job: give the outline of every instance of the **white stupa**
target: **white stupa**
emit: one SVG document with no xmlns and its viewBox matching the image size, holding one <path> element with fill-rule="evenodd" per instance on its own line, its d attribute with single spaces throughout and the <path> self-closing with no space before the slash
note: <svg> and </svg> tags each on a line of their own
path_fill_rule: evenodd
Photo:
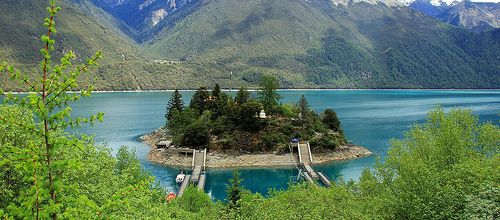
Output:
<svg viewBox="0 0 500 220">
<path fill-rule="evenodd" d="M 263 118 L 267 118 L 267 116 L 264 110 L 261 110 L 260 115 L 259 113 L 259 117 L 265 119 Z"/>
</svg>

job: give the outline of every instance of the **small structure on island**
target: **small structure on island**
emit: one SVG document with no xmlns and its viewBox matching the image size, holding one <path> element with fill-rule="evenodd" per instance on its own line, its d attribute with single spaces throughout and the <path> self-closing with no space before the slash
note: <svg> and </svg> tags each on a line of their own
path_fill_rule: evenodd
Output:
<svg viewBox="0 0 500 220">
<path fill-rule="evenodd" d="M 155 144 L 156 146 L 156 147 L 160 149 L 161 148 L 169 148 L 171 144 L 171 141 L 159 141 Z"/>
<path fill-rule="evenodd" d="M 259 113 L 259 117 L 263 119 L 267 118 L 267 116 L 264 110 L 261 110 L 260 115 Z"/>
</svg>

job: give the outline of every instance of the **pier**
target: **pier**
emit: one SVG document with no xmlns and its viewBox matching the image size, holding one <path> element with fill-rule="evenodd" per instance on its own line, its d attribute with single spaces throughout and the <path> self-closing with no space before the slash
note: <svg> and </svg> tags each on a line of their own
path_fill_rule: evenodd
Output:
<svg viewBox="0 0 500 220">
<path fill-rule="evenodd" d="M 331 182 L 326 175 L 320 172 L 316 172 L 312 167 L 313 162 L 313 158 L 309 142 L 301 142 L 297 143 L 290 143 L 292 154 L 293 158 L 293 149 L 297 147 L 297 151 L 298 161 L 297 168 L 299 169 L 299 173 L 303 176 L 305 180 L 313 184 L 317 184 L 319 179 L 323 184 L 324 186 L 328 187 L 332 186 Z"/>
<path fill-rule="evenodd" d="M 191 184 L 197 185 L 198 189 L 203 190 L 204 190 L 205 185 L 206 181 L 206 149 L 202 150 L 192 150 L 193 154 L 191 168 L 191 175 L 187 175 L 182 183 L 179 191 L 177 196 L 180 197 L 182 196 L 187 187 Z"/>
</svg>

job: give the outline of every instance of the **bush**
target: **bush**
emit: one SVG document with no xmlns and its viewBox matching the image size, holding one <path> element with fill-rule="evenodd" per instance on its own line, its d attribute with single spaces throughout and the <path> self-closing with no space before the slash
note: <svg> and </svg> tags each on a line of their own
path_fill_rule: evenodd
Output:
<svg viewBox="0 0 500 220">
<path fill-rule="evenodd" d="M 263 146 L 263 150 L 267 150 L 274 149 L 279 145 L 287 142 L 286 137 L 285 137 L 281 134 L 274 132 L 265 132 L 261 137 L 261 142 Z"/>
<path fill-rule="evenodd" d="M 322 121 L 325 125 L 328 128 L 336 132 L 340 132 L 341 126 L 339 118 L 337 116 L 336 112 L 332 109 L 326 109 L 323 114 Z"/>
<path fill-rule="evenodd" d="M 257 117 L 260 112 L 262 109 L 262 107 L 260 103 L 253 101 L 249 101 L 249 102 L 242 104 L 239 109 L 239 126 L 243 129 L 249 131 L 257 131 L 261 128 L 262 124 L 262 123 L 261 119 Z"/>
<path fill-rule="evenodd" d="M 313 139 L 310 142 L 311 150 L 315 150 L 323 148 L 323 149 L 327 149 L 334 150 L 341 145 L 338 137 L 334 135 L 330 134 L 325 134 L 327 135 L 322 135 L 321 137 Z"/>
<path fill-rule="evenodd" d="M 198 190 L 198 188 L 192 185 L 190 185 L 185 191 L 183 195 L 183 196 L 178 199 L 174 200 L 176 204 L 177 205 L 181 208 L 189 212 L 193 212 L 196 213 L 203 209 L 209 208 L 213 206 L 213 203 L 209 196 L 202 191 Z"/>
<path fill-rule="evenodd" d="M 199 148 L 208 145 L 210 142 L 211 135 L 210 134 L 210 127 L 211 123 L 210 122 L 211 114 L 209 111 L 205 111 L 202 116 L 201 116 L 193 123 L 188 126 L 185 130 L 182 136 L 181 146 L 187 146 L 195 148 Z"/>
<path fill-rule="evenodd" d="M 279 114 L 285 117 L 290 118 L 296 117 L 297 115 L 298 114 L 294 113 L 294 110 L 292 106 L 286 104 L 278 106 L 278 110 Z"/>
</svg>

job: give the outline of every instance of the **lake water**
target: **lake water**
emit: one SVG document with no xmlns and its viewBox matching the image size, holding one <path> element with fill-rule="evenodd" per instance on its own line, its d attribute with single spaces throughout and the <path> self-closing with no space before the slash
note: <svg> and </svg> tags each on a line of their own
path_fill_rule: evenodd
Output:
<svg viewBox="0 0 500 220">
<path fill-rule="evenodd" d="M 408 129 L 412 124 L 424 121 L 427 112 L 440 104 L 445 110 L 454 107 L 460 107 L 469 108 L 479 115 L 481 121 L 491 121 L 499 125 L 500 113 L 500 91 L 476 91 L 449 90 L 443 91 L 415 90 L 308 90 L 306 91 L 281 91 L 283 103 L 295 104 L 301 95 L 305 95 L 311 107 L 318 112 L 322 112 L 325 108 L 334 108 L 340 118 L 347 137 L 351 142 L 368 148 L 375 156 L 353 160 L 317 165 L 316 169 L 323 172 L 331 178 L 357 179 L 364 168 L 370 168 L 375 162 L 377 156 L 385 157 L 390 139 L 402 137 L 404 131 Z M 176 191 L 175 176 L 179 173 L 178 169 L 157 165 L 149 162 L 146 157 L 149 150 L 148 146 L 140 142 L 139 137 L 156 129 L 164 124 L 165 107 L 170 97 L 171 92 L 118 92 L 116 93 L 94 93 L 92 97 L 81 100 L 73 105 L 74 112 L 72 116 L 85 116 L 99 111 L 105 113 L 104 122 L 93 126 L 79 128 L 80 133 L 94 134 L 97 142 L 106 144 L 115 151 L 120 146 L 124 145 L 135 151 L 145 169 L 151 172 L 164 187 L 171 191 Z M 251 191 L 266 194 L 270 188 L 283 189 L 297 176 L 297 170 L 291 168 L 245 169 L 240 170 L 244 186 Z M 215 199 L 224 199 L 227 181 L 231 176 L 231 170 L 219 169 L 208 169 L 206 191 Z M 186 104 L 194 92 L 183 92 L 183 96 Z"/>
</svg>

